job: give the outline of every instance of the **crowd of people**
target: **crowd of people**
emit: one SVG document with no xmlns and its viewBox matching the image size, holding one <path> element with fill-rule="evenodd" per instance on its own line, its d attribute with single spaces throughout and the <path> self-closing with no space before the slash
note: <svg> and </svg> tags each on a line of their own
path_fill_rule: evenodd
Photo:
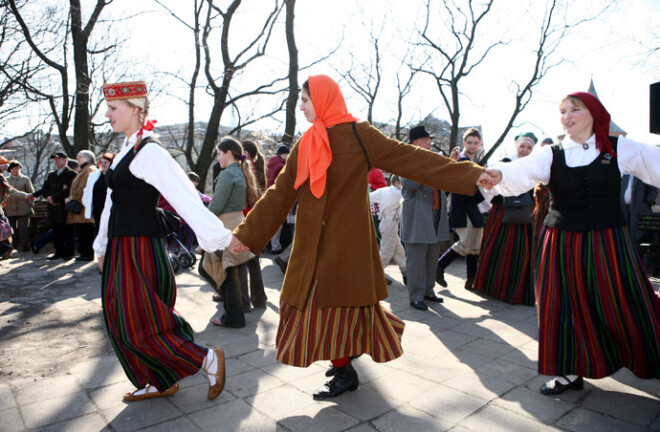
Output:
<svg viewBox="0 0 660 432">
<path fill-rule="evenodd" d="M 603 378 L 625 367 L 641 378 L 660 378 L 660 299 L 651 286 L 637 250 L 641 236 L 636 223 L 641 213 L 650 211 L 660 185 L 660 148 L 609 135 L 610 116 L 597 98 L 587 93 L 574 93 L 561 100 L 559 112 L 565 136 L 558 144 L 547 138 L 536 148 L 538 138 L 530 131 L 515 136 L 515 154 L 483 168 L 474 162 L 483 145 L 480 130 L 470 127 L 448 157 L 432 151 L 432 137 L 422 124 L 410 129 L 408 143 L 389 138 L 374 127 L 350 114 L 338 84 L 326 75 L 316 75 L 302 85 L 300 110 L 311 125 L 292 148 L 282 145 L 267 162 L 256 142 L 225 137 L 218 143 L 213 195 L 208 198 L 195 189 L 196 174 L 184 172 L 152 133 L 146 83 L 136 82 L 103 85 L 112 130 L 126 136 L 119 153 L 96 156 L 85 149 L 77 155 L 74 169 L 64 152 L 51 155 L 56 169 L 48 175 L 42 188 L 35 191 L 18 162 L 0 159 L 11 175 L 0 177 L 0 199 L 4 204 L 0 216 L 13 227 L 14 247 L 29 251 L 28 228 L 34 197 L 45 197 L 55 253 L 47 259 L 72 259 L 90 261 L 97 255 L 102 273 L 103 311 L 110 341 L 135 391 L 125 394 L 126 402 L 176 394 L 180 378 L 199 372 L 209 377 L 208 399 L 216 398 L 224 387 L 224 352 L 218 347 L 210 349 L 196 344 L 189 324 L 175 311 L 176 281 L 168 259 L 166 211 L 177 213 L 183 224 L 178 233 L 195 239 L 203 253 L 199 269 L 225 310 L 210 323 L 226 328 L 245 327 L 247 312 L 268 305 L 258 256 L 269 248 L 284 275 L 279 306 L 280 319 L 276 341 L 278 362 L 304 368 L 319 360 L 331 361 L 325 375 L 332 378 L 313 392 L 314 400 L 328 399 L 359 388 L 359 376 L 351 360 L 366 353 L 376 362 L 388 362 L 403 355 L 401 340 L 406 323 L 380 305 L 393 281 L 383 271 L 392 261 L 399 267 L 411 307 L 423 311 L 444 301 L 435 285 L 446 287 L 449 264 L 462 256 L 466 264 L 464 288 L 514 304 L 537 306 L 539 317 L 539 373 L 555 376 L 539 389 L 544 395 L 582 389 L 584 378 Z M 289 246 L 282 243 L 283 227 L 293 236 Z M 8 244 L 6 238 L 0 245 L 0 254 L 6 257 Z M 457 241 L 442 250 L 453 236 Z"/>
</svg>

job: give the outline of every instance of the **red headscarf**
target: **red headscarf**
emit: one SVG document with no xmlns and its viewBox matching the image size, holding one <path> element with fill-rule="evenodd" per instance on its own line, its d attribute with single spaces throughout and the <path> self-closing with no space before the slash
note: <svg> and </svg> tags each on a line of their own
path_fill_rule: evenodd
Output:
<svg viewBox="0 0 660 432">
<path fill-rule="evenodd" d="M 582 92 L 576 92 L 569 95 L 580 99 L 585 105 L 589 111 L 594 121 L 593 127 L 596 137 L 596 146 L 599 151 L 609 153 L 616 157 L 616 156 L 608 137 L 611 118 L 609 113 L 598 99 L 593 94 Z"/>
<path fill-rule="evenodd" d="M 310 182 L 310 187 L 312 194 L 319 199 L 324 193 L 326 184 L 326 172 L 332 161 L 332 154 L 326 129 L 337 124 L 358 121 L 347 110 L 344 98 L 337 83 L 329 77 L 324 75 L 310 76 L 308 80 L 311 100 L 317 117 L 310 128 L 304 134 L 298 148 L 298 161 L 297 173 L 294 188 L 298 189 L 308 178 Z"/>
</svg>

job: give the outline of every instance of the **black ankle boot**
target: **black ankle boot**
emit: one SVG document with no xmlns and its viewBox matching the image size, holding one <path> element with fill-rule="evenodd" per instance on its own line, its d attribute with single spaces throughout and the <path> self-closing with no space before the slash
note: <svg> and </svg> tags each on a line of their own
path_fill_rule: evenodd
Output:
<svg viewBox="0 0 660 432">
<path fill-rule="evenodd" d="M 465 289 L 473 289 L 473 284 L 477 270 L 478 259 L 478 255 L 474 254 L 467 254 L 466 257 L 466 267 L 467 279 L 465 285 Z"/>
<path fill-rule="evenodd" d="M 325 374 L 326 377 L 331 377 L 335 375 L 337 369 L 339 369 L 340 368 L 335 368 L 332 362 L 326 371 Z M 359 355 L 349 357 L 349 364 L 353 360 L 360 357 L 363 354 L 359 354 Z"/>
<path fill-rule="evenodd" d="M 435 279 L 437 283 L 444 287 L 447 287 L 447 283 L 444 277 L 444 271 L 459 255 L 450 247 L 439 259 L 437 264 L 436 273 L 436 277 Z"/>
<path fill-rule="evenodd" d="M 346 391 L 353 391 L 357 389 L 359 385 L 359 381 L 357 373 L 350 362 L 346 366 L 334 368 L 334 377 L 328 382 L 314 392 L 313 397 L 316 400 L 321 400 L 338 396 Z"/>
</svg>

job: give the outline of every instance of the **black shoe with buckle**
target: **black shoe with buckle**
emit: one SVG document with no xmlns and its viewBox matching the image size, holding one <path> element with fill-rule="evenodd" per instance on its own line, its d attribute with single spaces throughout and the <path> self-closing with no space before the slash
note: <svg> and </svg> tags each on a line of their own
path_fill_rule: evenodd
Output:
<svg viewBox="0 0 660 432">
<path fill-rule="evenodd" d="M 582 376 L 578 376 L 575 380 L 571 381 L 565 376 L 559 376 L 543 384 L 540 388 L 540 393 L 546 395 L 557 395 L 562 393 L 568 390 L 582 390 L 584 383 Z M 559 378 L 563 378 L 568 384 L 563 384 L 559 382 Z"/>
<path fill-rule="evenodd" d="M 359 385 L 359 379 L 356 371 L 349 362 L 346 366 L 336 368 L 332 379 L 314 392 L 313 397 L 316 400 L 322 400 L 338 396 L 347 391 L 353 391 L 357 389 Z"/>
</svg>

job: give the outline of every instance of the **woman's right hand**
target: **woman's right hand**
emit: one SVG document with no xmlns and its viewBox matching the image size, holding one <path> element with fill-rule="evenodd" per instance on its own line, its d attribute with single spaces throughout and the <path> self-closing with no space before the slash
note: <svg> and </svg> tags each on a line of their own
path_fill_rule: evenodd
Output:
<svg viewBox="0 0 660 432">
<path fill-rule="evenodd" d="M 250 249 L 240 241 L 237 237 L 233 236 L 230 244 L 227 248 L 227 250 L 231 253 L 236 255 L 242 252 L 246 252 Z"/>
</svg>

